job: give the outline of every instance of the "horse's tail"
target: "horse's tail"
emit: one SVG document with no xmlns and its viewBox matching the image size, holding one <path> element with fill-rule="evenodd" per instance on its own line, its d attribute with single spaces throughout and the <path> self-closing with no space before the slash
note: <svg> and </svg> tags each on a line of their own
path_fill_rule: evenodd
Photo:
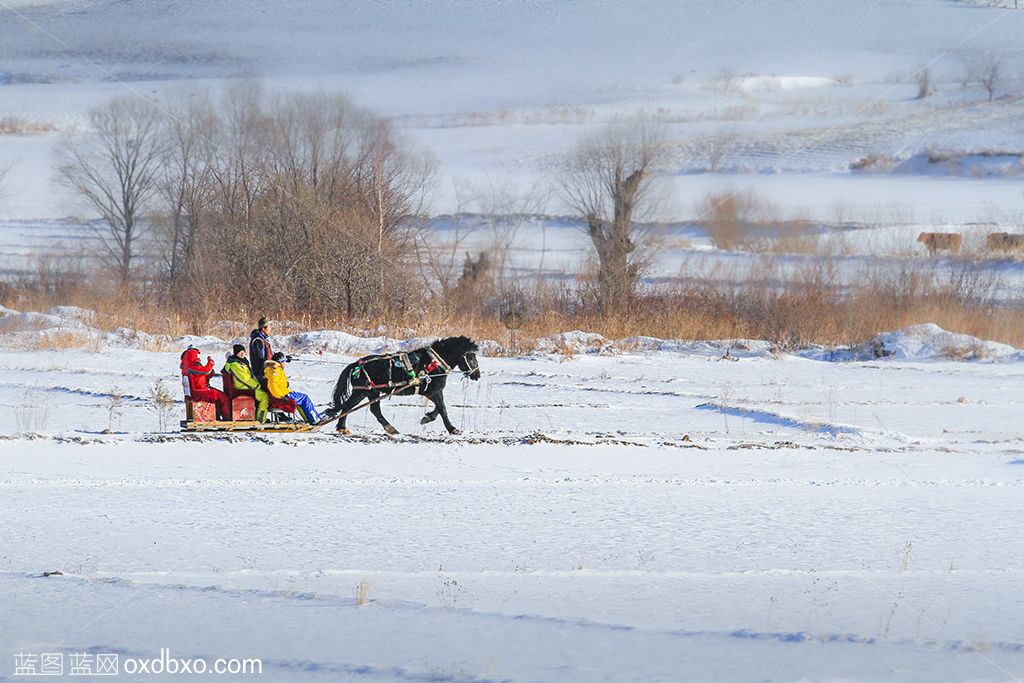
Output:
<svg viewBox="0 0 1024 683">
<path fill-rule="evenodd" d="M 357 365 L 357 363 L 352 363 L 343 370 L 336 384 L 333 397 L 334 403 L 334 408 L 340 410 L 341 406 L 352 396 L 352 388 L 351 379 L 353 370 Z"/>
</svg>

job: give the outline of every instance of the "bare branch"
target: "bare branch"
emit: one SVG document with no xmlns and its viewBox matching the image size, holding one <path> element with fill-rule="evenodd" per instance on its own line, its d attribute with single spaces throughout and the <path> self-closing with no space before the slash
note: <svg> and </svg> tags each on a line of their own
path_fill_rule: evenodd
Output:
<svg viewBox="0 0 1024 683">
<path fill-rule="evenodd" d="M 90 130 L 78 136 L 69 134 L 62 140 L 57 150 L 58 179 L 82 198 L 99 214 L 106 227 L 97 231 L 106 260 L 117 270 L 122 284 L 128 284 L 131 275 L 133 260 L 137 254 L 137 241 L 145 234 L 147 227 L 143 217 L 156 193 L 163 154 L 162 115 L 153 105 L 132 96 L 115 99 L 89 112 Z"/>
</svg>

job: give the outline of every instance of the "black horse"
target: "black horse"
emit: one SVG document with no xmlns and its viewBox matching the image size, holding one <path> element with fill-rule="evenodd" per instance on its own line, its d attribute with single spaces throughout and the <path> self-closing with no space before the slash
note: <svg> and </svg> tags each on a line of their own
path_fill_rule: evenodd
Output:
<svg viewBox="0 0 1024 683">
<path fill-rule="evenodd" d="M 457 336 L 439 340 L 428 346 L 405 353 L 366 356 L 347 366 L 341 374 L 335 388 L 332 408 L 327 411 L 327 416 L 342 415 L 337 424 L 337 431 L 347 434 L 352 433 L 346 427 L 346 413 L 366 399 L 370 401 L 370 410 L 388 434 L 399 433 L 381 413 L 380 397 L 420 394 L 431 400 L 435 407 L 421 419 L 421 424 L 428 424 L 440 415 L 447 430 L 454 435 L 460 432 L 450 421 L 443 398 L 448 373 L 457 369 L 473 380 L 479 380 L 480 372 L 476 356 L 478 345 L 466 336 Z"/>
</svg>

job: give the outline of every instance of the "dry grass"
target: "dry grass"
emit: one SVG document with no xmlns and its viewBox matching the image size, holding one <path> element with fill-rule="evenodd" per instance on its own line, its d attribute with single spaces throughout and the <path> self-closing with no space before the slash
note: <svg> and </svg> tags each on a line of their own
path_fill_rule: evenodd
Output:
<svg viewBox="0 0 1024 683">
<path fill-rule="evenodd" d="M 363 606 L 367 604 L 369 591 L 372 586 L 372 582 L 368 580 L 362 580 L 358 585 L 356 589 L 356 602 L 357 606 Z"/>
<path fill-rule="evenodd" d="M 0 135 L 23 135 L 44 134 L 53 132 L 58 129 L 54 124 L 47 122 L 30 121 L 14 116 L 7 116 L 0 119 Z"/>
<path fill-rule="evenodd" d="M 71 332 L 62 332 L 58 331 L 45 333 L 34 338 L 30 349 L 34 351 L 63 351 L 81 349 L 92 349 L 97 345 L 93 337 Z"/>
<path fill-rule="evenodd" d="M 516 346 L 521 349 L 532 349 L 538 340 L 567 330 L 582 329 L 614 340 L 637 336 L 697 340 L 744 338 L 765 339 L 787 350 L 811 344 L 842 345 L 857 343 L 881 332 L 930 321 L 949 331 L 1024 347 L 1024 310 L 986 306 L 959 300 L 935 290 L 905 297 L 895 294 L 891 284 L 884 283 L 844 296 L 812 284 L 795 285 L 782 292 L 768 292 L 756 286 L 720 290 L 711 285 L 686 285 L 654 291 L 636 299 L 628 310 L 606 315 L 585 311 L 577 313 L 549 309 L 528 317 L 516 334 Z M 443 307 L 432 307 L 422 312 L 370 320 L 307 319 L 304 329 L 340 329 L 357 334 L 373 333 L 396 337 L 466 334 L 476 339 L 508 340 L 508 331 L 496 317 L 483 312 L 454 315 Z M 135 325 L 153 334 L 168 329 L 166 317 L 125 312 L 122 318 L 106 312 L 102 320 L 116 321 L 115 327 Z M 60 333 L 44 337 L 37 350 L 50 350 L 91 348 L 92 342 Z M 240 321 L 233 332 L 216 334 L 222 338 L 242 338 L 251 325 Z M 567 360 L 574 358 L 572 348 L 562 344 L 557 351 Z M 274 320 L 288 319 L 288 312 L 269 313 Z"/>
<path fill-rule="evenodd" d="M 703 278 L 687 278 L 645 290 L 620 311 L 602 314 L 585 297 L 585 290 L 575 292 L 566 284 L 523 294 L 523 312 L 515 336 L 518 349 L 533 349 L 539 339 L 570 330 L 586 330 L 614 340 L 637 336 L 697 340 L 743 338 L 765 339 L 786 350 L 809 344 L 842 345 L 858 343 L 882 332 L 930 321 L 947 330 L 1024 347 L 1024 309 L 993 303 L 997 282 L 980 261 L 970 258 L 939 262 L 921 258 L 900 259 L 898 266 L 858 273 L 853 286 L 841 282 L 833 257 L 806 258 L 807 264 L 796 269 L 787 260 L 765 255 L 743 272 L 713 271 Z M 420 307 L 389 312 L 374 318 L 313 315 L 294 310 L 242 310 L 214 305 L 203 316 L 162 306 L 144 292 L 110 295 L 111 288 L 82 286 L 58 292 L 8 289 L 0 302 L 16 310 L 45 310 L 59 303 L 96 310 L 96 326 L 104 330 L 125 328 L 174 339 L 186 334 L 210 334 L 224 339 L 245 338 L 255 319 L 264 313 L 276 321 L 275 334 L 289 334 L 312 329 L 338 329 L 359 335 L 373 334 L 397 338 L 466 334 L 474 338 L 508 343 L 510 335 L 497 310 L 486 301 L 457 310 L 437 299 L 429 299 Z M 81 335 L 60 332 L 39 337 L 38 350 L 89 348 L 96 342 Z M 142 338 L 142 345 L 161 351 L 172 350 L 173 343 Z M 962 357 L 974 350 L 950 350 L 950 356 Z M 558 350 L 569 360 L 574 352 L 567 346 Z M 794 252 L 802 245 L 787 245 Z"/>
</svg>

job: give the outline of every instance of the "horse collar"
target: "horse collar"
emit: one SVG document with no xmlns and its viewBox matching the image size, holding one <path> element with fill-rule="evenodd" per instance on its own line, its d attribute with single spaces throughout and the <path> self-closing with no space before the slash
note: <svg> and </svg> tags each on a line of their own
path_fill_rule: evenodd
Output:
<svg viewBox="0 0 1024 683">
<path fill-rule="evenodd" d="M 443 368 L 446 374 L 451 372 L 452 370 L 451 366 L 431 347 L 427 347 L 427 351 L 431 358 Z"/>
</svg>

